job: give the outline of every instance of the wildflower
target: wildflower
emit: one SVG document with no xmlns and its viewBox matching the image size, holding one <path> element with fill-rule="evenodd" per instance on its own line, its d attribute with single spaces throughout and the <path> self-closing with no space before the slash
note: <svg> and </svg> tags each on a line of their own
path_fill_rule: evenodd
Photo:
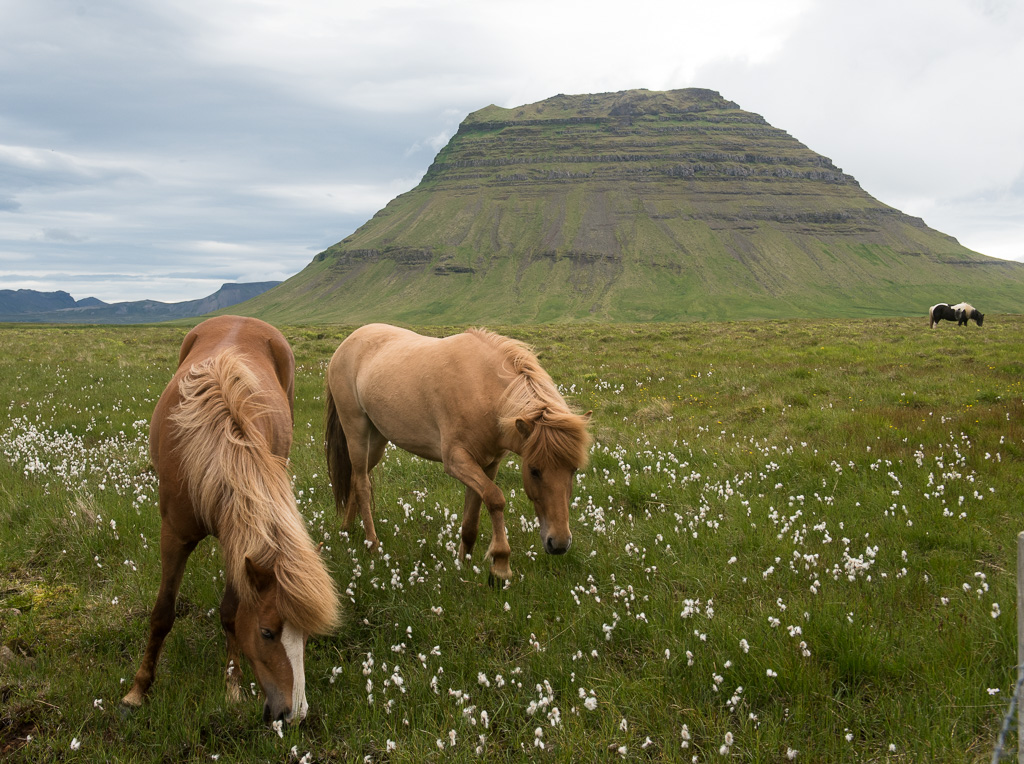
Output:
<svg viewBox="0 0 1024 764">
<path fill-rule="evenodd" d="M 75 751 L 79 750 L 81 746 L 81 742 L 75 736 L 71 742 L 70 746 L 70 750 Z"/>
</svg>

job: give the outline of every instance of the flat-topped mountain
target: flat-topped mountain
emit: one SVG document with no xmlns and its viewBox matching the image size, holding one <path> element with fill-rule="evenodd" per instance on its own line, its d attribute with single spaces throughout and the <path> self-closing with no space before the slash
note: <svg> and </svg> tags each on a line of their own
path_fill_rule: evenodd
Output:
<svg viewBox="0 0 1024 764">
<path fill-rule="evenodd" d="M 663 92 L 640 91 L 556 97 L 510 110 L 491 105 L 467 116 L 416 188 L 396 198 L 350 236 L 316 256 L 303 271 L 241 308 L 269 320 L 360 322 L 379 320 L 416 323 L 535 322 L 569 320 L 631 321 L 816 316 L 922 315 L 935 302 L 969 300 L 986 312 L 1017 312 L 1024 296 L 1024 265 L 974 253 L 952 238 L 873 198 L 850 175 L 785 132 L 710 90 L 688 89 Z"/>
</svg>

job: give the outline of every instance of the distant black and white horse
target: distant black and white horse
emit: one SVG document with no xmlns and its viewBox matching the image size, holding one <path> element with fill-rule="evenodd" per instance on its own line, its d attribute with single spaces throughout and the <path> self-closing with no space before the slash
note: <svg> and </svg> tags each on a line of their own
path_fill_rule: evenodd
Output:
<svg viewBox="0 0 1024 764">
<path fill-rule="evenodd" d="M 930 328 L 933 328 L 940 320 L 956 321 L 958 324 L 967 322 L 961 321 L 962 315 L 962 311 L 945 303 L 940 303 L 930 307 L 929 312 Z"/>
<path fill-rule="evenodd" d="M 982 326 L 984 315 L 978 311 L 972 306 L 965 301 L 951 307 L 957 313 L 958 325 L 966 325 L 969 320 L 974 320 L 978 326 Z"/>
</svg>

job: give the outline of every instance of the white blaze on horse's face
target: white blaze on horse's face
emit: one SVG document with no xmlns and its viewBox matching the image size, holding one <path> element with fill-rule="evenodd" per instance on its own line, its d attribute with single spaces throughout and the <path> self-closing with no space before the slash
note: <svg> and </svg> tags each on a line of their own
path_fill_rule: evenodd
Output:
<svg viewBox="0 0 1024 764">
<path fill-rule="evenodd" d="M 246 612 L 244 604 L 239 610 L 236 620 L 236 631 L 242 651 L 251 664 L 259 685 L 265 696 L 263 718 L 265 723 L 284 722 L 291 724 L 301 722 L 307 714 L 308 705 L 305 693 L 304 670 L 304 652 L 306 635 L 289 623 L 273 617 L 256 618 Z"/>
<path fill-rule="evenodd" d="M 284 719 L 289 723 L 298 723 L 304 719 L 308 710 L 308 705 L 304 688 L 304 663 L 305 635 L 289 623 L 285 623 L 282 633 L 281 641 L 291 666 L 292 676 L 292 715 Z"/>
<path fill-rule="evenodd" d="M 550 554 L 562 554 L 569 550 L 572 540 L 572 536 L 569 526 L 569 506 L 571 498 L 574 469 L 570 467 L 556 466 L 548 466 L 542 469 L 530 465 L 524 461 L 522 475 L 525 492 L 533 504 L 540 524 L 540 534 L 544 550 Z"/>
</svg>

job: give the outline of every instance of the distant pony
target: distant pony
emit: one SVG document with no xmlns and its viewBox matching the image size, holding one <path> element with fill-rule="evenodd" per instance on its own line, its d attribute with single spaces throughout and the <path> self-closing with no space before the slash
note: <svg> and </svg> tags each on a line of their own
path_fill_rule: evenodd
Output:
<svg viewBox="0 0 1024 764">
<path fill-rule="evenodd" d="M 966 325 L 969 320 L 974 320 L 979 327 L 982 326 L 984 315 L 978 311 L 972 306 L 964 301 L 951 307 L 958 313 L 958 325 Z"/>
<path fill-rule="evenodd" d="M 940 303 L 930 307 L 929 312 L 930 328 L 932 328 L 941 320 L 955 321 L 959 324 L 966 323 L 962 318 L 962 311 L 961 306 L 952 307 L 945 303 Z"/>
</svg>

